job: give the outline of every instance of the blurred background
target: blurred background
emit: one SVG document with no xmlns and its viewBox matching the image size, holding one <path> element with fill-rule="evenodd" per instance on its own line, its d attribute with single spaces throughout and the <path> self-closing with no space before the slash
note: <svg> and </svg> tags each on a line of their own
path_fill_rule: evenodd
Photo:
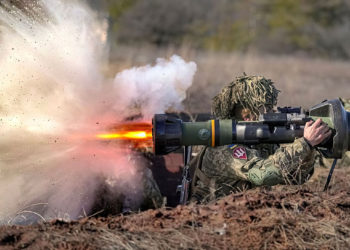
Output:
<svg viewBox="0 0 350 250">
<path fill-rule="evenodd" d="M 117 72 L 130 67 L 153 63 L 157 57 L 168 57 L 175 53 L 186 59 L 197 63 L 198 69 L 193 85 L 188 91 L 184 105 L 188 112 L 210 112 L 211 98 L 225 85 L 244 72 L 248 74 L 261 75 L 272 79 L 281 91 L 279 105 L 303 106 L 307 108 L 324 100 L 339 97 L 350 98 L 350 0 L 311 0 L 307 1 L 297 0 L 171 0 L 85 0 L 96 11 L 100 17 L 105 19 L 108 30 L 107 40 L 109 45 L 109 62 L 104 71 L 106 75 L 113 76 Z"/>
</svg>

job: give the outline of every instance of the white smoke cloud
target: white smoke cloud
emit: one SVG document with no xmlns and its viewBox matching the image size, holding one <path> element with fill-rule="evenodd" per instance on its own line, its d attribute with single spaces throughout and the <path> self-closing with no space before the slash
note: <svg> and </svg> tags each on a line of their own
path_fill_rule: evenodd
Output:
<svg viewBox="0 0 350 250">
<path fill-rule="evenodd" d="M 99 70 L 101 66 L 106 60 L 106 46 L 104 42 L 106 29 L 105 20 L 98 20 L 95 14 L 84 5 L 76 1 L 42 0 L 42 5 L 45 10 L 45 18 L 32 18 L 10 5 L 0 7 L 0 183 L 0 223 L 28 223 L 33 221 L 63 217 L 75 219 L 89 211 L 94 201 L 94 196 L 102 175 L 116 183 L 120 192 L 127 192 L 129 188 L 117 185 L 122 181 L 128 187 L 133 186 L 133 192 L 139 190 L 140 177 L 137 173 L 138 166 L 134 162 L 129 160 L 131 153 L 107 144 L 96 142 L 88 136 L 116 122 L 121 121 L 136 111 L 146 119 L 150 119 L 154 113 L 163 112 L 169 108 L 180 109 L 187 89 L 191 84 L 197 66 L 192 62 L 188 63 L 176 55 L 169 59 L 158 59 L 155 65 L 129 69 L 116 75 L 115 79 L 105 79 Z"/>
<path fill-rule="evenodd" d="M 162 59 L 158 59 L 156 65 L 153 66 L 149 65 L 143 67 L 133 68 L 122 72 L 116 75 L 114 82 L 114 87 L 124 89 L 123 94 L 119 96 L 118 103 L 124 103 L 123 107 L 129 107 L 136 104 L 146 119 L 150 119 L 154 113 L 161 113 L 170 108 L 180 110 L 182 109 L 181 102 L 186 98 L 186 91 L 192 84 L 194 74 L 196 71 L 196 64 L 193 62 L 186 63 L 181 57 L 174 55 L 168 60 Z M 118 105 L 113 107 L 118 109 Z"/>
</svg>

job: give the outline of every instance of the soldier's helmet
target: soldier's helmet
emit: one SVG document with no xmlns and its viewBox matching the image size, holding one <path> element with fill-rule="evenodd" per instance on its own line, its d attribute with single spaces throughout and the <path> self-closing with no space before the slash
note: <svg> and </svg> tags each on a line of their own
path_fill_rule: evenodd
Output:
<svg viewBox="0 0 350 250">
<path fill-rule="evenodd" d="M 269 109 L 272 109 L 277 103 L 277 98 L 280 91 L 276 89 L 272 81 L 261 76 L 250 76 L 245 75 L 238 77 L 232 82 L 223 88 L 220 93 L 213 98 L 212 107 L 212 111 L 216 118 L 221 119 L 230 119 L 234 118 L 235 110 L 239 106 L 245 109 L 249 109 L 253 114 L 257 116 L 261 113 Z"/>
</svg>

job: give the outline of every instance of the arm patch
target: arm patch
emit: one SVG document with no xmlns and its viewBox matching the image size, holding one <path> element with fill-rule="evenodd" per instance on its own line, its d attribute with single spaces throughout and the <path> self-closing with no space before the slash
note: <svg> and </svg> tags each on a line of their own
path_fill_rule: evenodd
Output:
<svg viewBox="0 0 350 250">
<path fill-rule="evenodd" d="M 233 149 L 232 154 L 233 158 L 238 159 L 248 160 L 247 159 L 247 153 L 245 147 L 238 146 Z"/>
</svg>

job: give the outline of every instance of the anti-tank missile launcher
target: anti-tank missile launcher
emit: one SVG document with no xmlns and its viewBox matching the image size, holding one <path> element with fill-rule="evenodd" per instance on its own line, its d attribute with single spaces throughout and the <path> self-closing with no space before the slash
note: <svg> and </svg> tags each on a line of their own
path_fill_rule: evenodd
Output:
<svg viewBox="0 0 350 250">
<path fill-rule="evenodd" d="M 324 155 L 329 158 L 341 158 L 344 153 L 350 150 L 350 113 L 346 112 L 339 99 L 332 100 L 323 102 L 313 107 L 306 113 L 302 113 L 300 109 L 286 108 L 280 108 L 278 112 L 274 113 L 267 113 L 260 116 L 258 121 L 246 122 L 231 120 L 220 120 L 214 119 L 203 122 L 186 122 L 164 114 L 156 114 L 153 119 L 153 143 L 155 155 L 163 155 L 169 153 L 178 149 L 183 146 L 197 145 L 214 146 L 228 145 L 234 143 L 250 145 L 254 144 L 267 143 L 277 144 L 282 143 L 291 143 L 297 138 L 302 137 L 305 123 L 311 120 L 316 120 L 319 118 L 332 129 L 332 136 L 328 140 L 317 146 Z"/>
</svg>

